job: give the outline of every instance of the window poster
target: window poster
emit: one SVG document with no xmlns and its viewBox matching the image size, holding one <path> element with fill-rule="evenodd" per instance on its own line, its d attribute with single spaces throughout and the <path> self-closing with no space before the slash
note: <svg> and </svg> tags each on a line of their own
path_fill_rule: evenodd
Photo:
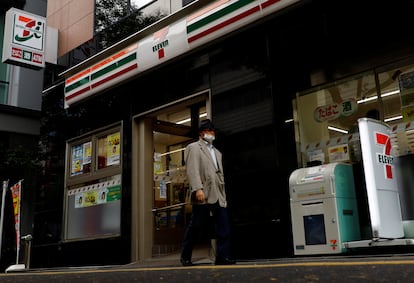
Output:
<svg viewBox="0 0 414 283">
<path fill-rule="evenodd" d="M 74 204 L 75 208 L 83 208 L 93 206 L 100 205 L 119 200 L 121 199 L 121 185 L 120 181 L 107 181 L 75 189 L 68 192 L 68 195 L 74 195 Z"/>
<path fill-rule="evenodd" d="M 83 164 L 90 164 L 92 160 L 92 144 L 91 142 L 87 142 L 83 144 Z"/>
<path fill-rule="evenodd" d="M 165 182 L 161 181 L 160 182 L 160 199 L 166 199 L 167 197 L 167 187 Z"/>
<path fill-rule="evenodd" d="M 308 157 L 309 161 L 320 161 L 322 164 L 325 163 L 325 155 L 322 149 L 315 149 L 308 152 Z"/>
<path fill-rule="evenodd" d="M 120 132 L 116 132 L 118 133 L 111 134 L 107 136 L 107 166 L 112 165 L 116 165 L 120 163 Z"/>
<path fill-rule="evenodd" d="M 82 144 L 80 145 L 76 145 L 72 147 L 71 160 L 72 160 L 71 165 L 71 174 L 72 176 L 77 175 L 82 173 L 83 169 L 83 158 L 84 156 L 83 151 L 84 149 Z"/>
<path fill-rule="evenodd" d="M 328 148 L 329 154 L 329 161 L 332 162 L 338 162 L 343 161 L 341 162 L 349 161 L 349 154 L 348 145 L 346 144 L 336 146 Z"/>
</svg>

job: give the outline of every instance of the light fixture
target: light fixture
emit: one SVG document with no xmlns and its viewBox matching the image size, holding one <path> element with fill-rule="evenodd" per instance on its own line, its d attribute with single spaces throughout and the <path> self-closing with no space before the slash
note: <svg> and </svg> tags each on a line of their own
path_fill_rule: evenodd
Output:
<svg viewBox="0 0 414 283">
<path fill-rule="evenodd" d="M 158 157 L 160 157 L 170 154 L 180 152 L 185 150 L 185 148 L 181 148 L 179 149 L 167 152 L 160 154 L 158 154 Z"/>
<path fill-rule="evenodd" d="M 388 122 L 398 120 L 403 118 L 403 117 L 402 115 L 398 115 L 398 116 L 391 117 L 384 119 L 384 122 Z"/>
<path fill-rule="evenodd" d="M 187 123 L 191 121 L 191 118 L 186 118 L 188 119 L 184 119 L 176 122 L 176 124 L 183 124 Z M 199 118 L 207 117 L 207 113 L 203 113 L 199 115 Z"/>
<path fill-rule="evenodd" d="M 365 103 L 371 101 L 376 100 L 377 98 L 377 96 L 373 96 L 371 97 L 365 98 L 357 101 L 357 104 Z"/>
<path fill-rule="evenodd" d="M 292 118 L 290 119 L 288 119 L 283 122 L 287 123 L 285 124 L 293 122 L 295 120 Z"/>
<path fill-rule="evenodd" d="M 387 92 L 381 95 L 381 97 L 385 97 L 390 96 L 395 94 L 399 94 L 400 92 L 399 90 L 395 90 L 393 91 Z"/>
<path fill-rule="evenodd" d="M 370 96 L 372 97 L 365 98 L 357 101 L 358 104 L 364 103 L 378 99 L 377 98 L 377 96 Z M 391 91 L 381 94 L 381 97 L 385 97 L 400 93 L 399 89 Z"/>
<path fill-rule="evenodd" d="M 331 126 L 328 126 L 328 129 L 334 131 L 346 134 L 348 134 L 348 132 L 349 131 L 345 130 Z"/>
</svg>

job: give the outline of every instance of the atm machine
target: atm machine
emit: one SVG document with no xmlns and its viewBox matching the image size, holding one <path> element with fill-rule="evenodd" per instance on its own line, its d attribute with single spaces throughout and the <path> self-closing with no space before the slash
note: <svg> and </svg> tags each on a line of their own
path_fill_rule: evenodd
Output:
<svg viewBox="0 0 414 283">
<path fill-rule="evenodd" d="M 294 251 L 294 255 L 328 254 L 336 254 L 345 252 L 347 248 L 342 244 L 345 242 L 361 240 L 360 229 L 353 175 L 352 165 L 344 163 L 331 163 L 312 167 L 297 169 L 290 175 L 289 182 L 292 227 L 293 233 Z"/>
<path fill-rule="evenodd" d="M 368 118 L 359 118 L 358 124 L 368 208 L 371 236 L 367 239 L 361 239 L 359 218 L 357 208 L 358 201 L 356 197 L 352 165 L 345 163 L 333 163 L 295 170 L 290 176 L 289 183 L 294 252 L 295 255 L 327 254 L 342 253 L 350 249 L 379 247 L 384 246 L 414 246 L 414 239 L 404 233 L 399 192 L 396 177 L 391 141 L 391 130 L 388 125 L 380 121 Z"/>
</svg>

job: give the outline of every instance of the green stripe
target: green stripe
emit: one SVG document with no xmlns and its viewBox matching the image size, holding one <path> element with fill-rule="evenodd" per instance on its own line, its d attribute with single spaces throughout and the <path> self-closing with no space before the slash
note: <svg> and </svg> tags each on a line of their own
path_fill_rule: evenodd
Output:
<svg viewBox="0 0 414 283">
<path fill-rule="evenodd" d="M 98 78 L 120 67 L 136 59 L 137 57 L 136 52 L 134 52 L 134 53 L 114 63 L 103 69 L 96 72 L 91 75 L 91 80 L 97 79 Z"/>
<path fill-rule="evenodd" d="M 90 80 L 89 77 L 86 77 L 82 79 L 65 88 L 65 92 L 67 93 L 79 87 L 80 87 L 85 84 L 89 83 Z"/>
<path fill-rule="evenodd" d="M 255 0 L 240 0 L 204 18 L 188 26 L 187 27 L 187 33 L 190 33 L 202 27 L 203 26 L 208 24 L 235 11 L 236 10 L 251 3 L 257 1 Z"/>
</svg>

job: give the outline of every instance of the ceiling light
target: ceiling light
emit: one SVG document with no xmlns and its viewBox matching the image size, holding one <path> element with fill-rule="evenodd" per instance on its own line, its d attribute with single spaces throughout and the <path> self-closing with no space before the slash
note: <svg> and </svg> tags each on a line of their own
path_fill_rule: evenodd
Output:
<svg viewBox="0 0 414 283">
<path fill-rule="evenodd" d="M 191 118 L 186 118 L 188 119 L 184 119 L 176 122 L 176 124 L 183 124 L 187 123 L 191 121 Z M 199 118 L 207 117 L 207 113 L 203 113 L 199 115 Z"/>
<path fill-rule="evenodd" d="M 167 152 L 160 154 L 158 154 L 158 157 L 160 157 L 174 153 L 180 152 L 185 150 L 185 148 L 181 148 L 179 149 Z"/>
<path fill-rule="evenodd" d="M 397 115 L 399 116 L 396 116 L 384 119 L 384 122 L 388 122 L 401 119 L 404 117 L 401 115 Z"/>
<path fill-rule="evenodd" d="M 328 126 L 328 129 L 334 131 L 340 132 L 341 133 L 348 134 L 348 132 L 349 131 L 338 128 L 330 126 Z"/>
<path fill-rule="evenodd" d="M 399 94 L 400 92 L 399 90 L 395 90 L 393 91 L 387 92 L 381 95 L 381 97 L 385 97 L 390 96 L 395 94 Z"/>
<path fill-rule="evenodd" d="M 358 104 L 364 103 L 378 99 L 377 98 L 377 96 L 373 96 L 371 97 L 365 98 L 357 101 Z"/>
<path fill-rule="evenodd" d="M 357 101 L 358 105 L 359 104 L 375 100 L 377 99 L 377 96 L 373 96 L 371 97 L 365 98 Z M 391 91 L 381 94 L 381 97 L 385 97 L 400 93 L 400 90 L 396 89 L 398 90 Z"/>
</svg>

